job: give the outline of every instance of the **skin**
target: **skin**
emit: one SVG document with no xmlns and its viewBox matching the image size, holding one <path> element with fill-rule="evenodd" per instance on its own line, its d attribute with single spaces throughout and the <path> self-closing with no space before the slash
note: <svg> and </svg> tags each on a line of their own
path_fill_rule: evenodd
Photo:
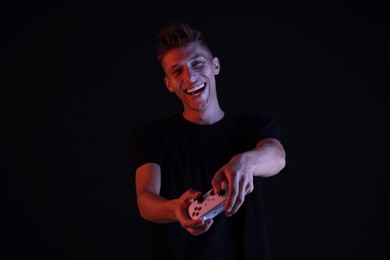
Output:
<svg viewBox="0 0 390 260">
<path fill-rule="evenodd" d="M 175 93 L 182 103 L 184 109 L 183 114 L 184 118 L 193 123 L 205 125 L 217 122 L 223 118 L 225 112 L 220 108 L 217 96 L 215 76 L 220 73 L 220 64 L 218 58 L 214 57 L 197 42 L 193 42 L 184 47 L 170 50 L 163 58 L 161 64 L 166 76 L 164 82 L 170 92 Z M 253 191 L 253 180 L 254 176 L 267 177 L 272 176 L 280 172 L 285 166 L 285 152 L 278 139 L 268 138 L 260 141 L 254 149 L 234 156 L 231 160 L 217 171 L 212 179 L 211 184 L 215 192 L 219 192 L 221 188 L 221 182 L 228 182 L 228 195 L 225 207 L 225 214 L 230 217 L 237 212 L 244 201 L 246 195 Z M 183 228 L 193 235 L 198 235 L 207 231 L 213 223 L 213 219 L 203 220 L 193 220 L 188 216 L 187 209 L 190 203 L 202 194 L 198 191 L 190 189 L 176 199 L 168 200 L 160 195 L 161 179 L 161 170 L 159 165 L 154 163 L 148 163 L 143 165 L 136 170 L 136 185 L 137 201 L 141 216 L 147 220 L 159 223 L 168 223 L 178 221 Z M 202 85 L 202 90 L 195 94 L 189 94 L 188 91 Z"/>
<path fill-rule="evenodd" d="M 224 114 L 219 105 L 216 90 L 216 83 L 215 76 L 219 74 L 220 68 L 220 64 L 218 58 L 212 58 L 208 52 L 201 47 L 201 45 L 195 42 L 188 45 L 186 47 L 174 49 L 168 52 L 162 60 L 162 66 L 166 75 L 164 81 L 169 91 L 176 94 L 183 104 L 184 110 L 183 114 L 186 119 L 197 124 L 211 124 L 220 120 Z M 196 95 L 190 95 L 185 91 L 205 83 L 205 90 Z"/>
</svg>

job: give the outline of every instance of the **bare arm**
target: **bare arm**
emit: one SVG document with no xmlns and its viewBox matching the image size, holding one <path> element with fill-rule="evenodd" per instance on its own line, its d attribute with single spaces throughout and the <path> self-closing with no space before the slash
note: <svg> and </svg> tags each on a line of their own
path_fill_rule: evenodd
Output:
<svg viewBox="0 0 390 260">
<path fill-rule="evenodd" d="M 285 151 L 279 140 L 272 138 L 267 138 L 259 142 L 254 149 L 248 151 L 235 156 L 216 173 L 212 181 L 212 185 L 217 193 L 219 191 L 221 182 L 224 181 L 228 182 L 229 188 L 229 192 L 225 209 L 226 215 L 232 215 L 237 211 L 244 201 L 246 195 L 253 191 L 253 176 L 268 177 L 278 174 L 285 166 Z"/>
<path fill-rule="evenodd" d="M 197 235 L 207 231 L 214 221 L 210 220 L 205 222 L 201 220 L 193 220 L 188 216 L 187 209 L 190 203 L 196 198 L 201 195 L 201 193 L 192 189 L 190 189 L 177 199 L 168 200 L 160 195 L 161 179 L 161 173 L 160 166 L 154 163 L 148 163 L 139 167 L 136 171 L 136 186 L 137 202 L 140 213 L 143 218 L 149 221 L 163 224 L 164 223 L 169 223 L 179 221 L 182 227 L 192 234 Z"/>
<path fill-rule="evenodd" d="M 172 222 L 176 220 L 175 211 L 175 207 L 176 201 L 169 201 L 162 197 L 158 195 L 160 192 L 161 179 L 160 172 L 160 166 L 156 164 L 152 163 L 148 163 L 143 165 L 137 169 L 136 174 L 136 184 L 137 202 L 141 216 L 146 219 L 152 221 L 159 223 L 167 223 Z"/>
<path fill-rule="evenodd" d="M 261 141 L 257 144 L 255 149 L 249 151 L 243 154 L 241 154 L 240 159 L 243 160 L 243 164 L 252 172 L 253 176 L 269 177 L 275 175 L 281 171 L 285 166 L 285 151 L 281 143 L 276 139 L 272 138 L 268 138 Z"/>
</svg>

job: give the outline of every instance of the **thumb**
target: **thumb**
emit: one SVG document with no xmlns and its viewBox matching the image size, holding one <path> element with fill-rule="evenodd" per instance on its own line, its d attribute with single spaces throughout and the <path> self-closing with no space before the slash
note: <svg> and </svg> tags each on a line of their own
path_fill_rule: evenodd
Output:
<svg viewBox="0 0 390 260">
<path fill-rule="evenodd" d="M 189 189 L 187 192 L 186 197 L 190 199 L 195 199 L 202 195 L 201 192 L 194 189 Z"/>
</svg>

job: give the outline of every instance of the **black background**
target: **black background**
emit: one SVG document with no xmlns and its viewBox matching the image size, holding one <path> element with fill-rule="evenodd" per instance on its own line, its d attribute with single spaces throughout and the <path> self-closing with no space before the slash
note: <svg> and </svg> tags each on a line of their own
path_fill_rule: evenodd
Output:
<svg viewBox="0 0 390 260">
<path fill-rule="evenodd" d="M 121 1 L 83 1 L 21 2 L 1 3 L 1 58 L 2 62 L 1 111 L 1 177 L 5 192 L 2 214 L 3 253 L 11 255 L 6 259 L 29 257 L 60 259 L 144 259 L 146 227 L 137 210 L 134 191 L 134 171 L 131 160 L 131 130 L 142 122 L 168 115 L 181 109 L 180 102 L 165 89 L 161 70 L 154 56 L 153 41 L 161 27 L 173 21 L 188 22 L 202 31 L 221 62 L 221 72 L 217 79 L 220 102 L 223 108 L 237 111 L 264 112 L 275 116 L 281 126 L 288 160 L 288 172 L 266 180 L 263 190 L 273 259 L 389 259 L 388 244 L 390 240 L 389 209 L 390 202 L 389 181 L 389 28 L 386 23 L 388 14 L 384 5 L 371 1 L 366 3 L 317 1 L 310 2 L 234 3 L 161 1 L 156 3 Z"/>
</svg>

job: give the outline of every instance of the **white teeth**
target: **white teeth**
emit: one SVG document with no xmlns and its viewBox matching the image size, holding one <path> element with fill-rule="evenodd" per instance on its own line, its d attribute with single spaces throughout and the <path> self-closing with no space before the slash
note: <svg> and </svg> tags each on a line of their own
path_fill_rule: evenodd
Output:
<svg viewBox="0 0 390 260">
<path fill-rule="evenodd" d="M 186 92 L 190 94 L 191 93 L 204 87 L 205 86 L 204 82 L 203 84 L 201 84 L 193 88 L 186 90 Z"/>
</svg>

